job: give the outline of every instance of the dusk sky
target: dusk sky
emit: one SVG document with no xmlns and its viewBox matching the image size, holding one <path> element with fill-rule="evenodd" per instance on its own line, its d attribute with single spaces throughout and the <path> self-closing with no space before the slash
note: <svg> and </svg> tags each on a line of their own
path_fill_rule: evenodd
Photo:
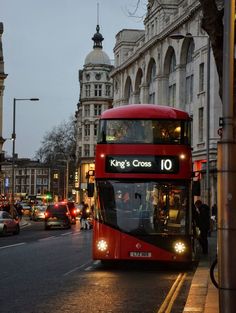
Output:
<svg viewBox="0 0 236 313">
<path fill-rule="evenodd" d="M 68 121 L 70 116 L 74 116 L 79 97 L 78 71 L 83 68 L 85 58 L 89 52 L 93 50 L 93 43 L 91 39 L 96 31 L 97 19 L 97 6 L 99 2 L 99 17 L 100 33 L 104 36 L 103 49 L 110 58 L 114 59 L 113 50 L 115 43 L 115 35 L 123 28 L 144 29 L 143 20 L 128 16 L 128 11 L 133 11 L 137 0 L 89 0 L 85 1 L 81 0 L 0 0 L 0 20 L 3 24 L 4 30 L 2 38 L 5 72 L 8 76 L 5 81 L 5 88 L 3 102 L 3 138 L 10 138 L 12 133 L 13 111 L 13 98 L 40 98 L 38 102 L 22 101 L 16 101 L 16 151 L 19 157 L 26 157 L 33 158 L 40 145 L 45 134 L 64 121 Z M 2 148 L 11 156 L 12 150 L 12 142 L 8 139 Z M 137 14 L 141 16 L 146 12 L 146 1 L 142 0 L 142 6 Z"/>
</svg>

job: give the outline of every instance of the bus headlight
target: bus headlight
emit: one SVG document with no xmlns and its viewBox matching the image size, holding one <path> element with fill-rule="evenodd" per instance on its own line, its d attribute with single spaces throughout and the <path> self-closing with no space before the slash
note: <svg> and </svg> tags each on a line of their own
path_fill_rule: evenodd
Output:
<svg viewBox="0 0 236 313">
<path fill-rule="evenodd" d="M 108 246 L 108 245 L 106 241 L 102 239 L 103 240 L 99 240 L 97 244 L 97 247 L 99 251 L 103 251 L 107 250 Z"/>
<path fill-rule="evenodd" d="M 179 241 L 175 243 L 174 246 L 175 252 L 179 254 L 183 254 L 186 250 L 186 247 L 184 243 L 180 241 Z"/>
</svg>

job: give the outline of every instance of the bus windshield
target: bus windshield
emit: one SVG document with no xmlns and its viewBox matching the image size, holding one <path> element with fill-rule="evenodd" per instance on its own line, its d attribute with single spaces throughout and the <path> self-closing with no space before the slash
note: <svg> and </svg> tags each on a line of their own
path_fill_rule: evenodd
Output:
<svg viewBox="0 0 236 313">
<path fill-rule="evenodd" d="M 143 144 L 143 143 L 154 144 L 190 144 L 190 126 L 189 121 L 183 120 L 168 120 L 164 119 L 154 120 L 137 120 L 123 119 L 117 120 L 111 119 L 113 120 L 101 120 L 99 129 L 98 138 L 98 143 L 119 143 L 117 144 L 125 143 L 134 144 L 138 143 Z"/>
<path fill-rule="evenodd" d="M 187 226 L 189 203 L 188 187 L 187 184 L 178 182 L 165 182 L 145 181 L 135 182 L 114 180 L 102 181 L 97 181 L 97 191 L 96 218 L 102 222 L 128 233 L 144 235 L 151 234 L 186 234 L 187 230 Z"/>
</svg>

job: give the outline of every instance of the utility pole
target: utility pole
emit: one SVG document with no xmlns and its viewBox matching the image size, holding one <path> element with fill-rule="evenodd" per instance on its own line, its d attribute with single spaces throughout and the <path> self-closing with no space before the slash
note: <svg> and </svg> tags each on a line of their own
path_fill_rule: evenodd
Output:
<svg viewBox="0 0 236 313">
<path fill-rule="evenodd" d="M 236 235 L 236 163 L 234 159 L 236 155 L 235 121 L 234 94 L 234 65 L 234 35 L 235 13 L 235 1 L 224 0 L 224 37 L 223 60 L 223 118 L 222 116 L 223 130 L 222 139 L 218 144 L 218 181 L 217 185 L 218 197 L 217 201 L 218 205 L 218 263 L 219 285 L 219 303 L 220 313 L 236 313 L 236 268 L 235 264 L 236 258 L 236 248 L 235 250 Z"/>
</svg>

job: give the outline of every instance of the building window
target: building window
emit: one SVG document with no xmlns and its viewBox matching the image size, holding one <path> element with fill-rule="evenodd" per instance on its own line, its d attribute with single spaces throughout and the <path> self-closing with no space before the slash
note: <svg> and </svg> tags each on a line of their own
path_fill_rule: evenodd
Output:
<svg viewBox="0 0 236 313">
<path fill-rule="evenodd" d="M 97 116 L 101 115 L 102 111 L 102 105 L 100 104 L 95 104 L 94 107 L 94 115 Z"/>
<path fill-rule="evenodd" d="M 102 96 L 102 84 L 96 84 L 94 85 L 95 87 L 94 93 L 95 97 Z"/>
<path fill-rule="evenodd" d="M 85 117 L 89 117 L 90 115 L 90 106 L 89 105 L 85 105 L 84 108 L 84 115 Z"/>
<path fill-rule="evenodd" d="M 82 149 L 81 145 L 78 149 L 78 156 L 81 157 L 82 155 Z"/>
<path fill-rule="evenodd" d="M 193 86 L 194 76 L 193 74 L 194 70 L 193 61 L 194 47 L 194 43 L 192 39 L 189 44 L 187 53 L 186 62 L 186 73 L 185 98 L 185 104 L 189 104 L 192 103 L 193 99 Z"/>
<path fill-rule="evenodd" d="M 82 127 L 79 127 L 78 132 L 78 139 L 80 139 L 81 141 L 82 137 Z"/>
<path fill-rule="evenodd" d="M 98 125 L 96 124 L 94 124 L 94 136 L 97 136 Z"/>
<path fill-rule="evenodd" d="M 191 75 L 186 77 L 186 86 L 185 101 L 186 104 L 190 104 L 193 100 L 193 77 L 195 76 Z"/>
<path fill-rule="evenodd" d="M 176 59 L 174 51 L 173 50 L 170 61 L 169 76 L 169 100 L 168 98 L 169 105 L 174 107 L 176 104 Z"/>
<path fill-rule="evenodd" d="M 170 66 L 169 73 L 172 73 L 176 71 L 176 58 L 174 53 L 173 51 L 170 62 Z"/>
<path fill-rule="evenodd" d="M 155 102 L 155 86 L 156 70 L 156 65 L 154 61 L 151 68 L 150 76 L 149 87 L 149 103 L 154 104 Z"/>
<path fill-rule="evenodd" d="M 37 178 L 36 183 L 37 185 L 41 185 L 42 183 L 42 178 Z"/>
<path fill-rule="evenodd" d="M 106 84 L 105 89 L 105 95 L 109 97 L 111 96 L 111 85 L 110 84 Z"/>
<path fill-rule="evenodd" d="M 203 108 L 199 108 L 198 125 L 199 123 L 198 128 L 199 128 L 198 137 L 199 142 L 203 142 L 203 125 L 204 125 L 203 121 L 204 119 L 203 115 L 204 111 L 203 113 Z"/>
<path fill-rule="evenodd" d="M 86 136 L 90 136 L 90 124 L 85 124 L 84 129 L 84 135 Z"/>
<path fill-rule="evenodd" d="M 205 91 L 204 90 L 204 63 L 201 63 L 199 66 L 199 92 Z"/>
<path fill-rule="evenodd" d="M 192 63 L 193 61 L 194 45 L 193 39 L 192 41 L 191 39 L 189 46 L 188 45 L 187 57 L 186 61 L 187 65 L 188 63 Z"/>
<path fill-rule="evenodd" d="M 170 85 L 169 88 L 169 104 L 170 106 L 175 107 L 176 103 L 176 84 L 172 84 L 174 85 Z"/>
<path fill-rule="evenodd" d="M 84 147 L 84 156 L 89 156 L 90 154 L 90 148 L 89 144 L 85 144 Z"/>
<path fill-rule="evenodd" d="M 91 88 L 90 84 L 86 84 L 85 87 L 85 95 L 86 97 L 90 97 L 91 89 Z"/>
</svg>

